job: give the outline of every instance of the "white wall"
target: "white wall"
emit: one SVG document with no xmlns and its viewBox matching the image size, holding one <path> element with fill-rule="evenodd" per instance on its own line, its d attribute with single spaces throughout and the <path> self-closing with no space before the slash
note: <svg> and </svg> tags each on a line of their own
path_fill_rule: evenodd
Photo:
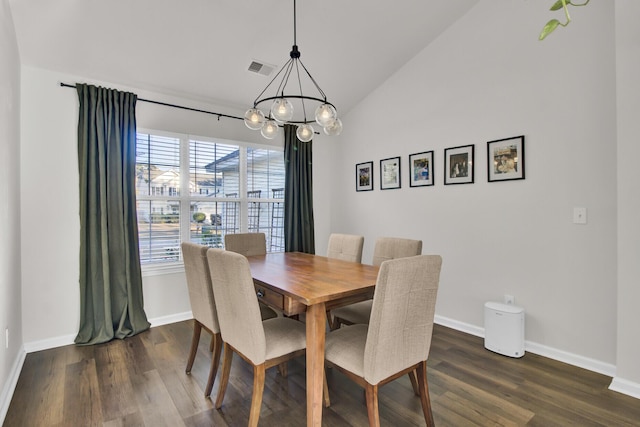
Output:
<svg viewBox="0 0 640 427">
<path fill-rule="evenodd" d="M 0 201 L 0 276 L 0 425 L 4 419 L 23 359 L 22 344 L 20 257 L 20 178 L 19 173 L 20 145 L 20 61 L 13 23 L 7 0 L 1 0 L 0 5 Z M 5 332 L 9 329 L 9 347 L 5 346 Z"/>
<path fill-rule="evenodd" d="M 640 12 L 640 3 L 635 0 L 616 0 L 616 52 L 617 74 L 618 156 L 617 162 L 618 184 L 618 295 L 617 372 L 612 388 L 640 397 L 640 342 L 638 330 L 640 323 L 640 312 L 637 307 L 640 300 L 640 229 L 638 225 L 638 212 L 640 212 L 640 182 L 637 178 L 637 160 L 640 156 L 640 83 L 638 79 L 640 75 L 640 28 L 637 23 Z"/>
<path fill-rule="evenodd" d="M 574 11 L 572 24 L 539 43 L 536 36 L 551 14 L 538 3 L 484 0 L 344 118 L 345 131 L 338 140 L 319 136 L 314 142 L 314 196 L 317 253 L 324 253 L 329 232 L 351 232 L 366 235 L 364 261 L 370 261 L 376 236 L 418 237 L 424 241 L 424 253 L 442 253 L 444 261 L 437 313 L 438 317 L 481 332 L 483 303 L 509 293 L 527 310 L 527 339 L 530 347 L 605 372 L 613 372 L 616 362 L 625 378 L 639 383 L 637 333 L 633 300 L 637 301 L 637 234 L 617 241 L 617 220 L 633 231 L 638 194 L 631 163 L 637 152 L 637 101 L 631 96 L 616 104 L 614 13 L 602 2 Z M 76 142 L 77 96 L 73 90 L 59 87 L 60 82 L 84 81 L 136 92 L 142 97 L 240 115 L 220 108 L 24 66 L 22 70 L 21 184 L 23 315 L 24 342 L 36 348 L 71 340 L 78 328 L 78 219 Z M 265 142 L 236 121 L 140 103 L 137 110 L 139 127 L 258 142 Z M 526 180 L 487 184 L 486 141 L 521 134 L 526 136 Z M 150 319 L 169 318 L 189 310 L 183 274 L 144 277 L 145 308 Z M 476 150 L 475 184 L 443 186 L 443 148 L 474 143 Z M 435 187 L 408 188 L 408 154 L 435 149 Z M 379 190 L 379 159 L 402 155 L 402 190 Z M 375 191 L 355 193 L 355 163 L 375 161 Z M 628 35 L 631 50 L 617 64 L 634 66 L 627 75 L 618 71 L 619 84 L 636 85 L 638 36 Z M 16 87 L 15 68 L 5 71 L 5 55 L 17 59 L 14 44 L 0 43 L 0 83 Z M 574 225 L 571 221 L 573 206 L 588 207 L 588 225 Z M 624 0 L 626 10 L 619 13 L 630 27 L 637 21 L 637 7 Z M 1 176 L 17 183 L 17 153 L 9 153 L 14 173 L 2 167 Z M 13 210 L 8 224 L 2 216 L 1 231 L 18 229 L 18 212 Z M 0 117 L 1 128 L 18 120 L 16 111 Z M 618 172 L 627 184 L 616 183 L 617 159 L 629 167 Z M 19 296 L 11 294 L 9 306 L 19 314 Z M 18 258 L 2 256 L 0 260 L 16 267 Z M 616 295 L 616 268 L 620 267 L 620 295 Z M 0 248 L 14 252 L 20 247 L 16 241 Z M 8 126 L 11 140 L 17 140 L 18 129 Z M 380 111 L 388 111 L 389 118 L 379 125 Z M 616 125 L 622 139 L 616 154 Z M 626 111 L 616 123 L 616 106 Z M 616 190 L 625 200 L 617 210 Z M 6 288 L 0 288 L 3 307 Z M 625 254 L 618 262 L 616 251 Z"/>
<path fill-rule="evenodd" d="M 423 252 L 443 255 L 443 268 L 436 315 L 472 330 L 483 331 L 483 303 L 511 293 L 526 310 L 526 337 L 530 348 L 613 374 L 616 361 L 616 108 L 614 14 L 608 4 L 594 2 L 573 12 L 573 22 L 541 42 L 536 38 L 543 25 L 553 15 L 536 1 L 483 0 L 346 116 L 332 175 L 334 192 L 331 203 L 332 228 L 365 235 L 364 262 L 370 261 L 375 239 L 381 235 L 423 239 Z M 526 138 L 526 180 L 487 183 L 487 141 L 523 134 Z M 475 184 L 443 186 L 443 152 L 446 147 L 475 144 Z M 435 149 L 435 187 L 408 187 L 408 154 Z M 379 159 L 402 156 L 402 189 L 381 191 L 379 187 Z M 354 164 L 374 160 L 375 191 L 355 193 Z M 572 224 L 572 208 L 588 207 L 588 225 Z"/>
<path fill-rule="evenodd" d="M 61 82 L 70 84 L 85 82 L 135 92 L 142 98 L 178 104 L 206 110 L 240 116 L 244 113 L 184 99 L 179 99 L 137 90 L 106 82 L 98 82 L 32 67 L 24 66 L 22 70 L 22 150 L 21 180 L 22 248 L 24 339 L 28 351 L 71 343 L 75 336 L 79 323 L 79 273 L 78 258 L 79 242 L 77 140 L 78 101 L 76 90 L 59 86 Z M 215 116 L 181 110 L 139 101 L 136 109 L 138 127 L 266 144 L 259 134 L 248 130 L 240 120 L 224 119 L 219 120 Z M 185 278 L 183 272 L 164 275 L 143 275 L 145 308 L 148 318 L 154 323 L 174 320 L 190 311 Z"/>
</svg>

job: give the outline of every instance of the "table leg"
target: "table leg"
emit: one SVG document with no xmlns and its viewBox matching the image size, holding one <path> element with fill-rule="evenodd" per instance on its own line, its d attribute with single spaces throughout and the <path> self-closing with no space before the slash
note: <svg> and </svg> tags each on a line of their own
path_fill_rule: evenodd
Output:
<svg viewBox="0 0 640 427">
<path fill-rule="evenodd" d="M 326 311 L 324 302 L 307 307 L 306 318 L 306 373 L 307 379 L 306 383 L 307 393 L 307 426 L 314 426 L 319 427 L 322 423 L 322 401 L 324 370 L 325 332 Z"/>
</svg>

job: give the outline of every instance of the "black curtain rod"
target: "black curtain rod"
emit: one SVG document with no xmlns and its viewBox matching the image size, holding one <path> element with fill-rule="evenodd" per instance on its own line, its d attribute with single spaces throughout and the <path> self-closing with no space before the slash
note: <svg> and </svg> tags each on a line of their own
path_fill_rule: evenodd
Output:
<svg viewBox="0 0 640 427">
<path fill-rule="evenodd" d="M 140 98 L 137 98 L 138 101 L 150 103 L 180 109 L 197 112 L 214 115 L 218 116 L 218 121 L 222 117 L 230 118 L 234 119 L 243 120 L 244 122 L 244 118 L 225 114 L 219 113 L 188 107 L 157 101 Z M 76 88 L 76 86 L 60 82 L 60 87 Z"/>
</svg>

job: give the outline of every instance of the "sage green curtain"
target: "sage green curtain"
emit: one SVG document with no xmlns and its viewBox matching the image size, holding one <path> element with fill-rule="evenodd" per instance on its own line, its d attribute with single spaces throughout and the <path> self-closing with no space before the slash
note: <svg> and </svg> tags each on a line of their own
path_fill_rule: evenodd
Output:
<svg viewBox="0 0 640 427">
<path fill-rule="evenodd" d="M 137 95 L 84 84 L 76 84 L 79 99 L 78 152 L 80 203 L 80 326 L 75 342 L 79 344 L 95 344 L 134 335 L 150 327 L 143 308 L 142 280 L 139 256 L 135 190 L 136 121 L 135 114 Z"/>
<path fill-rule="evenodd" d="M 285 195 L 284 226 L 285 252 L 302 252 L 315 254 L 313 203 L 312 168 L 312 142 L 301 142 L 296 135 L 296 125 L 285 125 L 284 157 L 285 165 Z"/>
</svg>

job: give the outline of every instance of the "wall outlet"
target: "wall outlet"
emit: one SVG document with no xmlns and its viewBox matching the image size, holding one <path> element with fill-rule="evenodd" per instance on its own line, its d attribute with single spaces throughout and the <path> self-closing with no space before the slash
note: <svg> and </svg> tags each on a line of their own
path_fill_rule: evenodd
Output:
<svg viewBox="0 0 640 427">
<path fill-rule="evenodd" d="M 574 207 L 573 216 L 573 223 L 576 224 L 587 224 L 587 208 L 583 207 Z"/>
<path fill-rule="evenodd" d="M 504 303 L 506 304 L 513 305 L 515 302 L 515 297 L 512 295 L 505 294 L 504 297 Z"/>
</svg>

